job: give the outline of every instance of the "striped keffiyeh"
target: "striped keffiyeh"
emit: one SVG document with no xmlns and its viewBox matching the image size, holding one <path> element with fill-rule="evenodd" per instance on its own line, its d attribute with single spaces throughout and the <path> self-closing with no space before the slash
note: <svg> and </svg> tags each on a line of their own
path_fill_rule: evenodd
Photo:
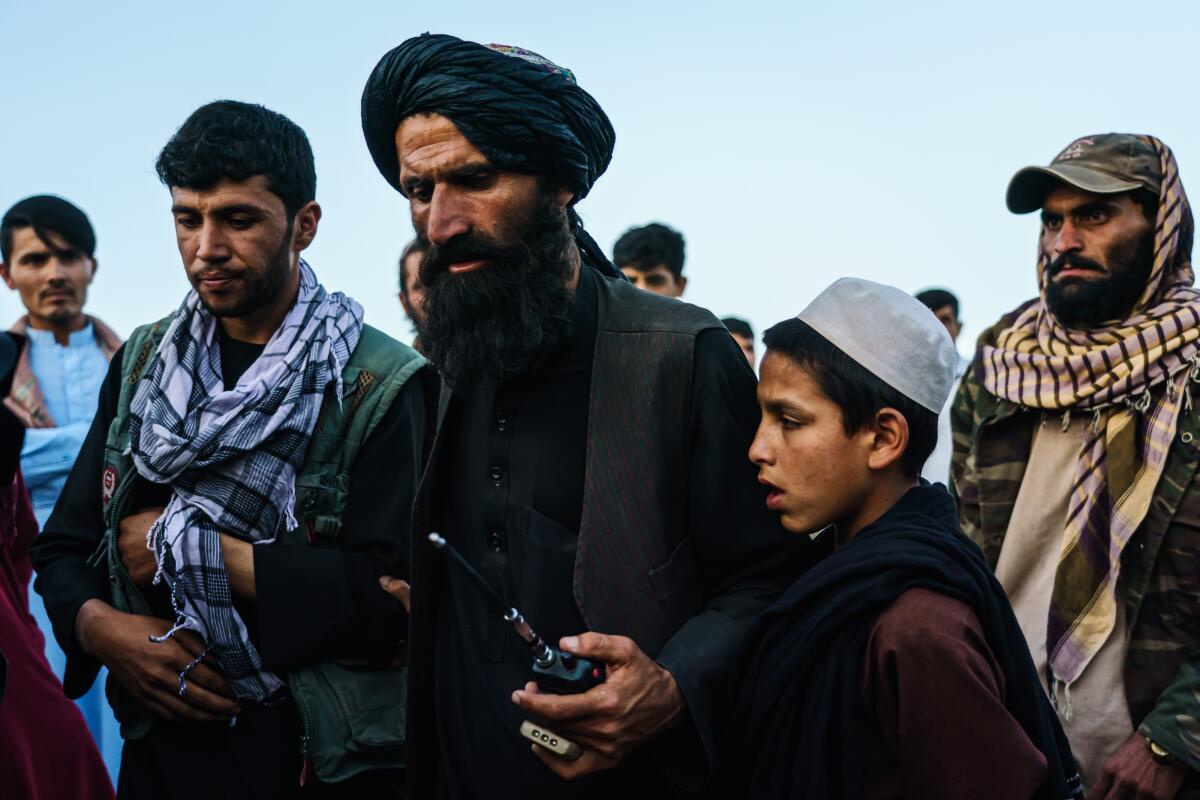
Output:
<svg viewBox="0 0 1200 800">
<path fill-rule="evenodd" d="M 1143 136 L 1159 153 L 1162 179 L 1154 235 L 1154 261 L 1146 287 L 1128 319 L 1092 329 L 1065 328 L 1047 311 L 1045 292 L 1050 254 L 1040 249 L 1038 264 L 1040 299 L 1029 304 L 998 338 L 995 347 L 983 347 L 981 358 L 983 385 L 997 397 L 1026 407 L 1068 414 L 1077 411 L 1091 414 L 1072 483 L 1065 534 L 1051 599 L 1047 635 L 1047 652 L 1052 682 L 1070 688 L 1114 629 L 1116 618 L 1116 586 L 1122 551 L 1147 513 L 1181 414 L 1191 409 L 1190 381 L 1200 381 L 1200 291 L 1196 291 L 1190 261 L 1194 222 L 1172 152 L 1161 140 Z"/>
<path fill-rule="evenodd" d="M 170 485 L 174 493 L 162 516 L 152 526 L 147 539 L 157 558 L 160 578 L 168 582 L 177 619 L 167 638 L 182 628 L 195 631 L 216 658 L 238 697 L 262 702 L 284 684 L 265 669 L 233 604 L 219 536 L 223 532 L 256 544 L 272 542 L 281 531 L 294 527 L 295 475 L 303 460 L 327 386 L 335 381 L 341 398 L 341 371 L 357 344 L 363 324 L 360 304 L 340 293 L 326 293 L 307 264 L 301 260 L 299 295 L 293 306 L 260 355 L 232 389 L 224 390 L 216 318 L 204 308 L 194 290 L 185 298 L 139 384 L 131 406 L 130 433 L 132 459 L 140 475 L 153 482 Z"/>
</svg>

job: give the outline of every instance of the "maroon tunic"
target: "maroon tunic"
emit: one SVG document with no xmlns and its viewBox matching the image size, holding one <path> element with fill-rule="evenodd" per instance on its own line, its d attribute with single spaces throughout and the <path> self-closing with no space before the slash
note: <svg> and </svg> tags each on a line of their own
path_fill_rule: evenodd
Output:
<svg viewBox="0 0 1200 800">
<path fill-rule="evenodd" d="M 27 550 L 39 531 L 19 470 L 12 483 L 0 490 L 0 649 L 8 663 L 7 689 L 0 703 L 0 797 L 28 800 L 110 800 L 114 794 L 106 769 L 77 707 L 64 695 L 62 686 L 45 659 L 43 637 L 29 611 L 27 592 L 32 571 Z"/>
<path fill-rule="evenodd" d="M 923 800 L 1018 800 L 1030 798 L 1046 777 L 1046 760 L 1004 706 L 1004 679 L 973 610 L 961 602 L 930 590 L 913 589 L 904 593 L 876 619 L 868 637 L 861 695 L 863 705 L 861 750 L 865 761 L 868 800 L 919 798 Z"/>
</svg>

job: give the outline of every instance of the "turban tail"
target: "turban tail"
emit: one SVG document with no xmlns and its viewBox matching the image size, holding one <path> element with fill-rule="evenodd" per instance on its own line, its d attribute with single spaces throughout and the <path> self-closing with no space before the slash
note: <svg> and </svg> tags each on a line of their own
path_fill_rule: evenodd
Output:
<svg viewBox="0 0 1200 800">
<path fill-rule="evenodd" d="M 394 135 L 403 119 L 418 113 L 436 113 L 451 119 L 460 132 L 498 168 L 543 176 L 574 191 L 576 201 L 585 197 L 611 160 L 615 138 L 611 122 L 594 98 L 576 84 L 574 74 L 527 50 L 503 45 L 481 45 L 446 34 L 425 34 L 407 40 L 383 56 L 366 83 L 361 105 L 364 136 L 375 164 L 387 181 L 400 192 L 399 167 Z M 574 234 L 587 259 L 602 271 L 618 274 L 572 212 Z"/>
</svg>

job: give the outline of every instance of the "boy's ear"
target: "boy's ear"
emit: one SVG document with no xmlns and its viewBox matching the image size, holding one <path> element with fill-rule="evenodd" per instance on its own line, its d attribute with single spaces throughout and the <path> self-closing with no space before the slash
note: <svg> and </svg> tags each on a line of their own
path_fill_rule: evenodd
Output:
<svg viewBox="0 0 1200 800">
<path fill-rule="evenodd" d="M 874 423 L 874 438 L 868 458 L 868 466 L 873 470 L 884 470 L 898 463 L 907 449 L 909 441 L 909 430 L 907 420 L 899 411 L 886 406 L 877 412 Z"/>
</svg>

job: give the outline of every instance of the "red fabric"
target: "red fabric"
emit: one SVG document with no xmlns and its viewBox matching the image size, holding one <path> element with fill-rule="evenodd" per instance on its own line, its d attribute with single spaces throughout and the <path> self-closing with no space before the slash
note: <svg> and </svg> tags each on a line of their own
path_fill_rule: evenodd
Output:
<svg viewBox="0 0 1200 800">
<path fill-rule="evenodd" d="M 997 664 L 975 613 L 964 603 L 927 589 L 912 589 L 904 593 L 877 618 L 868 638 L 862 688 L 864 741 L 861 745 L 866 767 L 868 800 L 893 800 L 913 798 L 924 800 L 1019 800 L 1032 797 L 1047 775 L 1046 760 L 1004 706 L 1004 675 Z"/>
<path fill-rule="evenodd" d="M 18 471 L 12 483 L 0 490 L 0 651 L 8 661 L 7 689 L 0 703 L 0 796 L 33 800 L 111 800 L 114 792 L 101 758 L 79 710 L 63 693 L 62 685 L 51 670 L 44 656 L 44 639 L 29 611 L 27 590 L 32 571 L 27 549 L 39 531 L 22 477 Z"/>
</svg>

